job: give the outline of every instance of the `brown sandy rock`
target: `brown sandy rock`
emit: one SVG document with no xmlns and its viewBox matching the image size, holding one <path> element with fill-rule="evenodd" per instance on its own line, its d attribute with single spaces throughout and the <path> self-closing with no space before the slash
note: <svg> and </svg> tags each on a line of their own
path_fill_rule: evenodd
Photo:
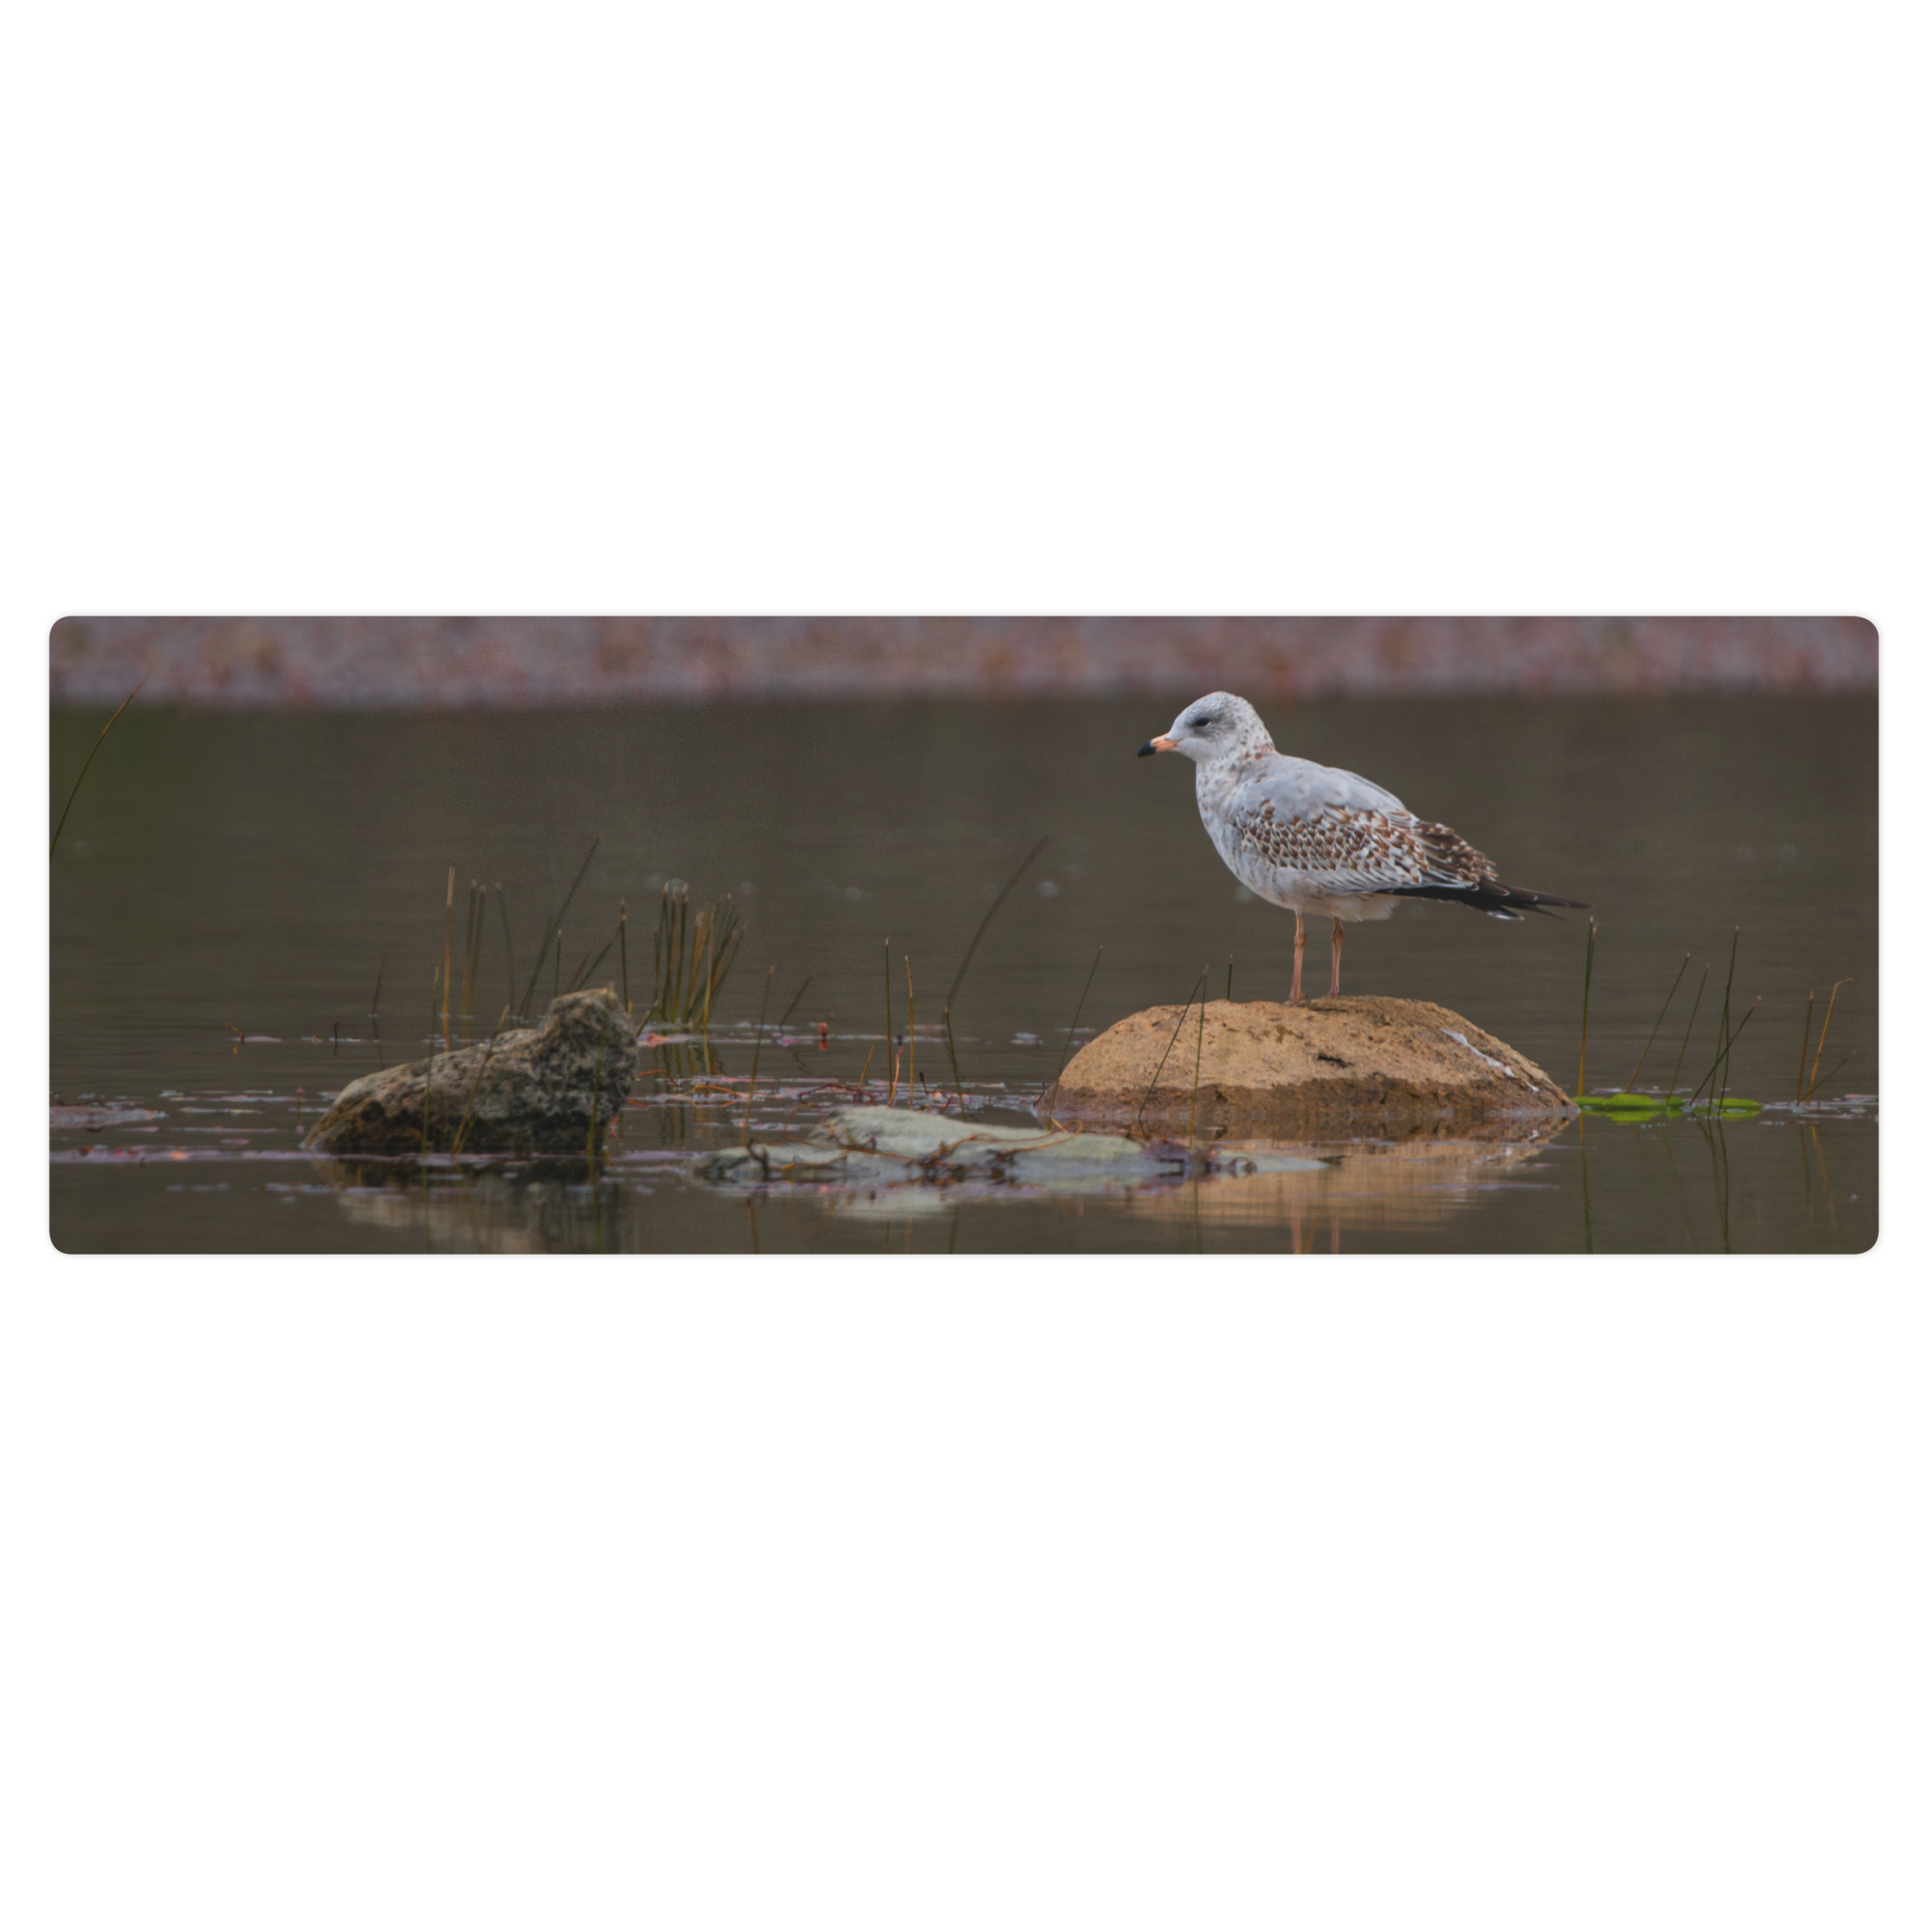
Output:
<svg viewBox="0 0 1932 1932">
<path fill-rule="evenodd" d="M 468 1113 L 463 1152 L 584 1152 L 594 1105 L 601 1136 L 630 1092 L 637 1070 L 636 1030 L 610 987 L 565 994 L 554 1002 L 541 1027 L 505 1033 L 493 1043 L 481 1042 L 363 1076 L 349 1085 L 303 1140 L 308 1150 L 335 1153 L 408 1154 L 423 1148 L 425 1093 L 430 1110 L 428 1146 L 448 1151 Z"/>
<path fill-rule="evenodd" d="M 1463 1017 L 1432 1003 L 1373 996 L 1347 996 L 1298 1004 L 1213 1001 L 1188 1009 L 1155 1007 L 1122 1020 L 1080 1049 L 1040 1107 L 1055 1120 L 1184 1133 L 1192 1107 L 1196 1134 L 1213 1136 L 1338 1132 L 1419 1133 L 1513 1117 L 1561 1118 L 1574 1110 L 1567 1096 L 1541 1068 Z M 1199 1091 L 1194 1088 L 1198 1036 Z"/>
</svg>

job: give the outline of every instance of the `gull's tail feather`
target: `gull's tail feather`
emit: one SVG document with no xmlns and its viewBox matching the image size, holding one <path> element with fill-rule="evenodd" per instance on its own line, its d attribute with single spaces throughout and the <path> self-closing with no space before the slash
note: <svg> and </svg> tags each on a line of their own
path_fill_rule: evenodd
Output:
<svg viewBox="0 0 1932 1932">
<path fill-rule="evenodd" d="M 1389 889 L 1385 895 L 1436 899 L 1463 904 L 1500 919 L 1520 919 L 1526 911 L 1546 916 L 1550 908 L 1590 910 L 1590 903 L 1512 887 L 1487 876 L 1464 886 L 1430 884 Z"/>
</svg>

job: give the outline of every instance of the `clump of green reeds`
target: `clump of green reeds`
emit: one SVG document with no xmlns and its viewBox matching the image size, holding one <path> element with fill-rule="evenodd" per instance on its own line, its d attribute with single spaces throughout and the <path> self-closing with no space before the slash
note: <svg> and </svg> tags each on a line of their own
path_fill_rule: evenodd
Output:
<svg viewBox="0 0 1932 1932">
<path fill-rule="evenodd" d="M 1657 1095 L 1636 1093 L 1636 1081 L 1663 1025 L 1663 1020 L 1691 963 L 1689 952 L 1658 1011 L 1658 1019 L 1637 1058 L 1625 1092 L 1593 1096 L 1582 1092 L 1582 1062 L 1578 1058 L 1577 1104 L 1588 1113 L 1631 1113 L 1644 1109 L 1691 1107 L 1715 1077 L 1713 1111 L 1757 1111 L 1758 1101 L 1730 1097 L 1731 1052 L 1759 1006 L 1756 1000 L 1736 1027 L 1731 1026 L 1731 988 L 1737 978 L 1737 928 L 1731 932 L 1731 960 L 1723 980 L 1723 1002 L 1718 1013 L 1718 1037 L 1714 1056 L 1703 1077 L 1684 1099 L 1677 1098 L 1677 1074 L 1681 1072 L 1700 1007 L 1704 1004 L 1704 987 L 1710 979 L 1710 966 L 1706 966 L 1696 987 L 1696 999 L 1690 1000 L 1690 1018 L 1685 1021 L 1685 1037 L 1677 1048 L 1677 1065 L 1671 1068 L 1671 1085 Z M 1593 938 L 1584 954 L 1584 1044 L 1590 1037 L 1590 958 L 1596 950 Z"/>
<path fill-rule="evenodd" d="M 653 991 L 649 1018 L 669 1024 L 707 1029 L 715 1003 L 742 942 L 745 924 L 728 898 L 692 912 L 687 885 L 676 883 L 664 886 L 653 942 Z"/>
</svg>

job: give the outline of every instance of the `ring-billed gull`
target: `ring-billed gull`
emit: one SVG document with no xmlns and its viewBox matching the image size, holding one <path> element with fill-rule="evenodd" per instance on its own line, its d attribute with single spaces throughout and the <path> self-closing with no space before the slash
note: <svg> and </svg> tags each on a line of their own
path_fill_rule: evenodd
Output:
<svg viewBox="0 0 1932 1932">
<path fill-rule="evenodd" d="M 1166 734 L 1142 745 L 1139 756 L 1177 751 L 1195 762 L 1199 811 L 1215 848 L 1242 885 L 1263 898 L 1296 914 L 1291 1003 L 1300 1003 L 1306 914 L 1327 915 L 1332 919 L 1330 998 L 1339 996 L 1343 922 L 1386 919 L 1401 898 L 1432 898 L 1465 904 L 1497 918 L 1514 920 L 1553 906 L 1586 910 L 1586 903 L 1503 885 L 1486 857 L 1447 826 L 1417 818 L 1391 793 L 1352 773 L 1279 753 L 1254 706 L 1236 695 L 1215 691 L 1186 706 Z"/>
</svg>

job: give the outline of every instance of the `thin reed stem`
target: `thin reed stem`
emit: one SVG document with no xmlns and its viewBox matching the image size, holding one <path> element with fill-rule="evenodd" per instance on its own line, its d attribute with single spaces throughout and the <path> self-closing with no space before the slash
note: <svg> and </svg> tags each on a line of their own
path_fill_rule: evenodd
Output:
<svg viewBox="0 0 1932 1932">
<path fill-rule="evenodd" d="M 1056 1088 L 1072 1048 L 1073 1040 L 1078 1029 L 1080 1017 L 1104 950 L 1104 946 L 1098 948 L 1067 1032 L 1059 1064 L 1051 1080 L 1042 1090 L 1041 1098 Z"/>
<path fill-rule="evenodd" d="M 430 1052 L 426 1063 L 421 1148 L 421 1154 L 425 1163 L 430 1149 L 434 1069 L 436 1055 L 437 1003 L 440 976 L 433 974 L 431 1013 L 430 1020 Z"/>
<path fill-rule="evenodd" d="M 908 990 L 908 1105 L 917 1105 L 916 1085 L 916 1008 L 914 1000 L 913 977 L 909 954 L 904 957 Z"/>
<path fill-rule="evenodd" d="M 891 1020 L 891 1003 L 892 981 L 890 968 L 890 937 L 885 942 L 884 957 L 885 967 L 885 1038 L 888 1046 L 891 1076 L 887 1104 L 890 1108 L 895 1103 L 897 1064 Z"/>
<path fill-rule="evenodd" d="M 83 763 L 54 829 L 49 850 L 50 862 L 57 851 L 59 838 L 85 776 L 107 734 L 149 679 L 143 678 L 123 701 L 103 726 Z"/>
<path fill-rule="evenodd" d="M 1823 1084 L 1829 1086 L 1839 1070 L 1852 1059 L 1857 1058 L 1855 1050 L 1844 1055 L 1825 1075 L 1822 1081 L 1815 1084 Z M 1811 1096 L 1807 1093 L 1807 1101 Z"/>
<path fill-rule="evenodd" d="M 1734 926 L 1733 942 L 1719 1019 L 1718 1036 L 1719 1044 L 1718 1051 L 1720 1062 L 1726 1048 L 1724 1043 L 1729 1034 L 1731 1008 L 1731 998 L 1738 940 L 1738 928 Z"/>
<path fill-rule="evenodd" d="M 451 973 L 451 924 L 453 910 L 454 867 L 449 868 L 446 895 L 443 940 L 442 993 L 441 1017 L 443 1041 L 446 1050 L 449 1037 L 449 1007 Z"/>
<path fill-rule="evenodd" d="M 505 956 L 506 972 L 505 990 L 513 994 L 516 982 L 511 933 L 504 889 L 500 881 L 495 887 L 497 900 Z"/>
<path fill-rule="evenodd" d="M 1647 1040 L 1626 1088 L 1626 1092 L 1634 1092 L 1637 1076 L 1660 1029 L 1679 984 L 1687 970 L 1691 955 L 1687 952 Z"/>
<path fill-rule="evenodd" d="M 1794 1104 L 1803 1101 L 1805 1074 L 1805 1066 L 1809 1049 L 1809 1037 L 1815 1002 L 1815 988 L 1807 992 L 1806 1011 L 1796 1083 L 1794 1091 Z"/>
<path fill-rule="evenodd" d="M 1848 976 L 1833 983 L 1832 994 L 1813 1063 L 1811 1085 L 1806 1090 L 1804 1097 L 1808 1101 L 1811 1097 L 1817 1084 L 1817 1067 L 1822 1058 L 1835 1003 L 1837 988 L 1843 984 L 1852 982 Z"/>
<path fill-rule="evenodd" d="M 378 1038 L 380 1038 L 380 997 L 386 962 L 385 952 L 379 960 L 379 972 L 372 997 L 371 1007 L 369 1016 Z"/>
<path fill-rule="evenodd" d="M 768 968 L 767 981 L 761 1004 L 750 1078 L 747 1093 L 747 1101 L 741 1146 L 749 1148 L 750 1144 L 753 1101 L 756 1084 L 764 1025 L 772 982 L 776 968 L 774 964 Z"/>
<path fill-rule="evenodd" d="M 550 939 L 553 928 L 556 929 L 560 970 L 560 929 L 570 904 L 582 881 L 601 840 L 601 835 L 593 839 L 580 869 L 554 917 L 546 921 L 543 936 L 544 942 Z M 544 943 L 540 943 L 536 961 L 518 1011 L 527 1017 L 529 1001 L 533 995 L 544 952 L 551 949 Z"/>
<path fill-rule="evenodd" d="M 601 1109 L 601 1077 L 605 1055 L 601 1042 L 597 1051 L 593 1073 L 593 1101 L 586 1132 L 586 1160 L 587 1178 L 593 1188 L 596 1182 L 599 1132 Z"/>
<path fill-rule="evenodd" d="M 1666 1094 L 1666 1097 L 1675 1094 L 1679 1075 L 1696 1015 L 1701 1006 L 1701 997 L 1708 980 L 1709 968 L 1708 963 L 1700 978 L 1700 981 L 1687 1024 L 1679 1054 Z"/>
<path fill-rule="evenodd" d="M 944 1003 L 949 1009 L 952 1005 L 970 963 L 992 920 L 1006 899 L 1050 839 L 1050 836 L 1043 836 L 1021 862 L 991 903 L 970 941 Z"/>
<path fill-rule="evenodd" d="M 1231 1005 L 1234 997 L 1232 987 L 1234 965 L 1234 955 L 1231 952 L 1228 960 L 1226 989 L 1225 997 Z"/>
<path fill-rule="evenodd" d="M 460 1155 L 468 1134 L 483 1078 L 509 1012 L 507 1005 L 499 1016 L 474 1078 L 464 1115 L 452 1146 L 452 1158 Z"/>
<path fill-rule="evenodd" d="M 586 952 L 587 969 L 582 964 L 566 990 L 574 991 L 584 985 L 595 973 L 613 946 L 618 944 L 622 936 L 622 919 L 620 914 L 620 921 L 593 959 Z"/>
<path fill-rule="evenodd" d="M 477 899 L 476 883 L 472 879 L 469 883 L 466 905 L 466 925 L 458 1024 L 461 1036 L 468 1040 L 472 1035 L 472 1008 L 474 981 Z"/>
<path fill-rule="evenodd" d="M 781 1032 L 792 1013 L 797 1008 L 805 993 L 812 982 L 814 976 L 808 976 L 776 1024 L 778 1031 Z"/>
<path fill-rule="evenodd" d="M 1713 1062 L 1703 1077 L 1692 1091 L 1687 1105 L 1693 1104 L 1708 1083 L 1712 1083 L 1725 1063 L 1732 1047 L 1757 1008 L 1760 1000 L 1754 1000 L 1736 1029 L 1719 1044 Z M 1714 1105 L 1716 1092 L 1714 1087 Z"/>
<path fill-rule="evenodd" d="M 1205 1031 L 1205 1016 L 1207 1001 L 1204 997 L 1200 1005 L 1197 1020 L 1197 1049 L 1190 1101 L 1187 1135 L 1189 1148 L 1193 1148 L 1200 1083 L 1200 1067 Z M 1210 967 L 1204 965 L 1202 982 L 1204 989 Z"/>
<path fill-rule="evenodd" d="M 1597 931 L 1596 922 L 1593 917 L 1589 923 L 1586 950 L 1578 1074 L 1576 1092 L 1579 1097 L 1585 1094 L 1588 1016 L 1595 944 Z"/>
<path fill-rule="evenodd" d="M 1194 984 L 1152 1078 L 1136 1114 L 1134 1125 L 1138 1128 L 1147 1104 L 1153 1094 L 1166 1061 L 1196 997 L 1205 987 L 1207 974 L 1204 968 L 1204 973 Z"/>
<path fill-rule="evenodd" d="M 627 1018 L 631 1016 L 632 1009 L 628 986 L 627 938 L 626 933 L 627 909 L 624 899 L 620 898 L 620 916 L 618 927 L 618 936 L 620 958 L 620 980 L 622 1002 Z"/>
<path fill-rule="evenodd" d="M 949 1058 L 954 1079 L 955 1095 L 958 1100 L 962 1121 L 966 1115 L 967 1110 L 956 1054 L 956 1050 L 949 1007 L 943 1010 L 943 1023 L 948 1046 Z"/>
</svg>

